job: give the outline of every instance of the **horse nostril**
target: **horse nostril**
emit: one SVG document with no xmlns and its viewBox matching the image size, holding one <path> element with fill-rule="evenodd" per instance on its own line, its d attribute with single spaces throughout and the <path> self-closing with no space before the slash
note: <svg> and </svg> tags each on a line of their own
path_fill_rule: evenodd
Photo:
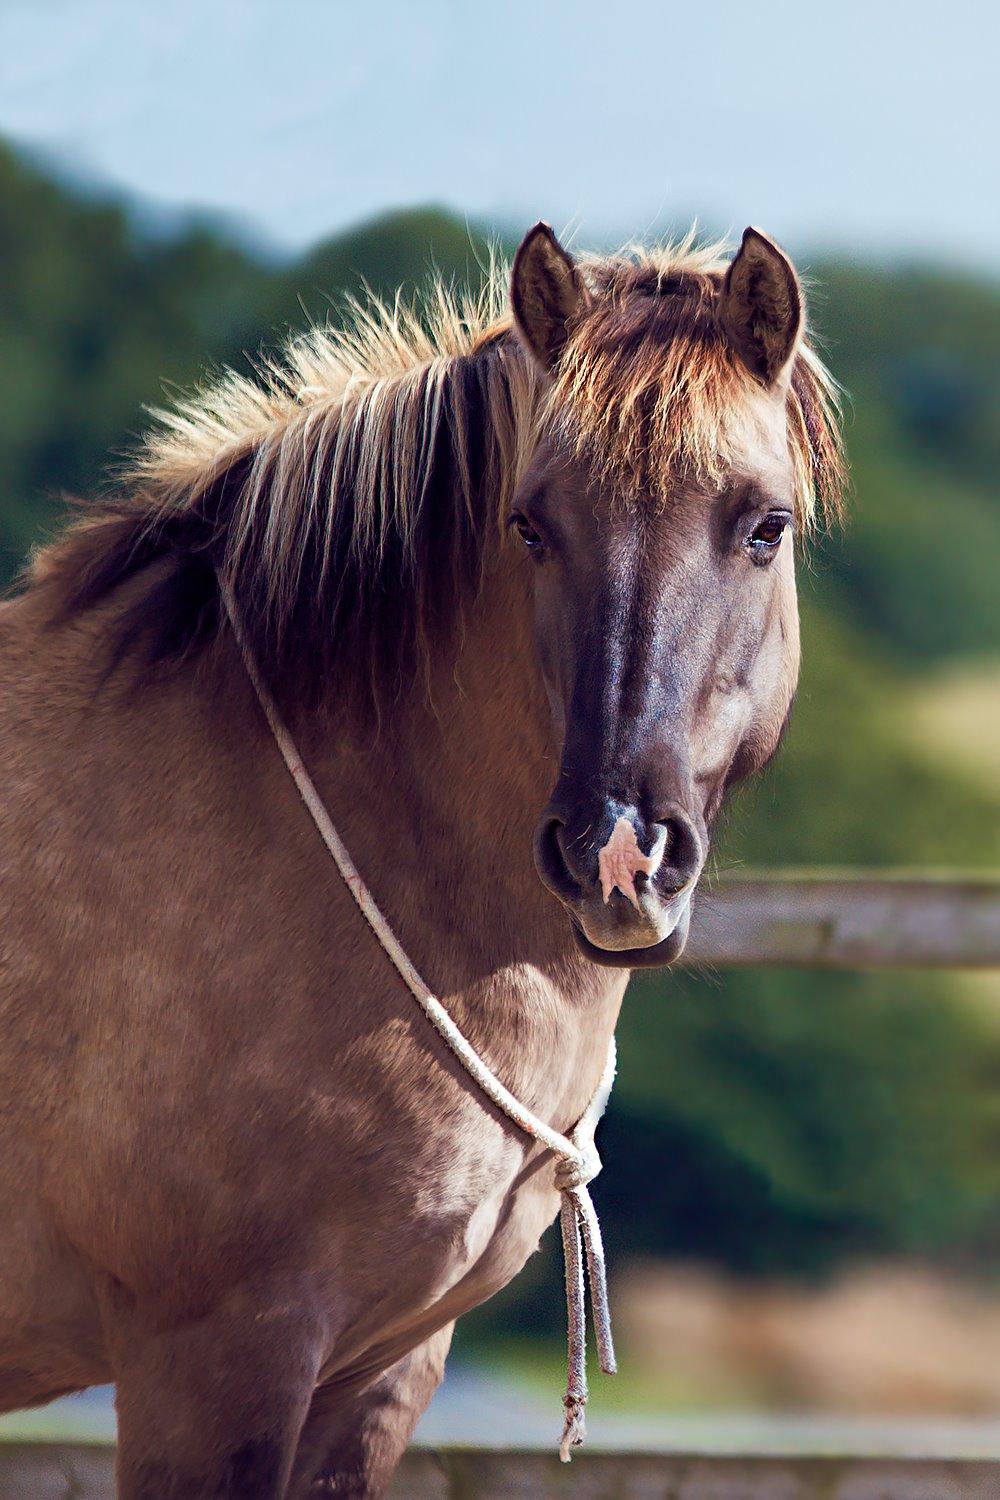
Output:
<svg viewBox="0 0 1000 1500">
<path fill-rule="evenodd" d="M 535 865 L 544 886 L 568 906 L 594 901 L 601 895 L 606 906 L 617 890 L 623 901 L 615 901 L 615 910 L 622 914 L 624 901 L 638 909 L 638 894 L 658 892 L 661 899 L 670 899 L 693 883 L 702 868 L 702 843 L 692 819 L 678 803 L 668 804 L 657 821 L 647 821 L 636 808 L 607 799 L 601 807 L 580 806 L 567 814 L 550 808 L 537 826 L 534 843 Z"/>
<path fill-rule="evenodd" d="M 543 820 L 535 835 L 535 864 L 542 882 L 556 895 L 567 901 L 574 901 L 580 898 L 581 888 L 571 871 L 562 843 L 563 827 L 562 820 L 554 816 Z"/>
<path fill-rule="evenodd" d="M 667 831 L 667 841 L 659 884 L 664 893 L 673 895 L 684 889 L 700 872 L 702 861 L 701 842 L 694 824 L 686 814 L 678 810 L 661 820 Z"/>
</svg>

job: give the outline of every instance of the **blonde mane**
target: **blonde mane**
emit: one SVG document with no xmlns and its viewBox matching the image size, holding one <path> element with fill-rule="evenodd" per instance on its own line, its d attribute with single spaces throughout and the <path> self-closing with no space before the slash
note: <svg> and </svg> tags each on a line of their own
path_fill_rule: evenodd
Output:
<svg viewBox="0 0 1000 1500">
<path fill-rule="evenodd" d="M 593 310 L 573 333 L 553 382 L 544 379 L 511 330 L 508 266 L 493 258 L 477 294 L 459 295 L 436 280 L 419 302 L 352 301 L 343 327 L 313 328 L 246 375 L 229 372 L 155 417 L 155 423 L 109 496 L 35 559 L 29 578 L 53 591 L 55 612 L 66 615 L 90 606 L 143 566 L 170 559 L 185 582 L 157 575 L 155 598 L 132 609 L 125 626 L 129 636 L 149 635 L 154 659 L 206 640 L 218 624 L 217 577 L 235 589 L 264 670 L 286 677 L 296 645 L 314 678 L 332 653 L 398 682 L 407 650 L 425 648 L 436 626 L 447 628 L 478 577 L 485 540 L 498 513 L 504 513 L 542 434 L 557 429 L 622 493 L 665 502 L 679 466 L 716 483 L 733 453 L 733 432 L 755 386 L 716 328 L 712 305 L 726 263 L 721 245 L 697 246 L 690 235 L 682 243 L 581 261 L 594 296 Z M 815 353 L 804 343 L 796 363 L 787 405 L 801 522 L 836 506 L 841 470 L 834 387 Z"/>
</svg>

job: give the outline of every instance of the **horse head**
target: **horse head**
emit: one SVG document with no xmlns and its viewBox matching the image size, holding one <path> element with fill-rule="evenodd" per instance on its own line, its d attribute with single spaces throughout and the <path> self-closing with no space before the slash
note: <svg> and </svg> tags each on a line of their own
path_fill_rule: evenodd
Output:
<svg viewBox="0 0 1000 1500">
<path fill-rule="evenodd" d="M 517 332 L 551 387 L 545 433 L 514 495 L 507 521 L 532 570 L 537 649 L 560 751 L 558 773 L 534 840 L 540 879 L 567 909 L 579 947 L 598 963 L 631 967 L 669 963 L 684 947 L 694 890 L 705 865 L 713 821 L 729 788 L 765 765 L 777 748 L 794 696 L 800 662 L 793 533 L 807 521 L 811 497 L 803 491 L 803 300 L 795 270 L 776 244 L 751 228 L 729 268 L 660 275 L 650 263 L 575 262 L 543 224 L 523 241 L 513 267 L 512 302 Z"/>
</svg>

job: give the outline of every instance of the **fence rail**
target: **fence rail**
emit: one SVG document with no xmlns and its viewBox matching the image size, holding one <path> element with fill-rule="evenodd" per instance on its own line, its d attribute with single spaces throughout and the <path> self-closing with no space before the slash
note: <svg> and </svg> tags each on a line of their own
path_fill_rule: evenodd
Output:
<svg viewBox="0 0 1000 1500">
<path fill-rule="evenodd" d="M 890 967 L 1000 968 L 1000 878 L 984 876 L 890 873 L 879 875 L 813 869 L 741 875 L 722 880 L 698 893 L 684 962 L 689 965 L 768 965 L 855 969 Z"/>
<path fill-rule="evenodd" d="M 392 1500 L 504 1500 L 520 1496 L 543 1500 L 714 1500 L 996 1500 L 1000 1492 L 1000 1462 L 987 1459 L 938 1457 L 897 1459 L 859 1456 L 794 1457 L 779 1455 L 738 1456 L 694 1453 L 606 1453 L 584 1451 L 565 1467 L 554 1454 L 538 1452 L 416 1448 L 407 1453 L 388 1494 Z M 76 1443 L 0 1443 L 0 1500 L 114 1500 L 114 1450 L 108 1446 Z"/>
</svg>

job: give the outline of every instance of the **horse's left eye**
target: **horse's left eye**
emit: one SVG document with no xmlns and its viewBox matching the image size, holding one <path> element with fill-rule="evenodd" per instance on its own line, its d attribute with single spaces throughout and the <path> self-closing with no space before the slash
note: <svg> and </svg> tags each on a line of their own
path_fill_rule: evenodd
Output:
<svg viewBox="0 0 1000 1500">
<path fill-rule="evenodd" d="M 529 551 L 536 554 L 541 552 L 543 545 L 541 537 L 522 514 L 518 513 L 510 518 L 509 524 L 516 532 Z"/>
<path fill-rule="evenodd" d="M 767 560 L 776 550 L 791 521 L 790 514 L 783 512 L 772 512 L 762 519 L 748 537 L 745 544 L 746 548 L 755 559 L 761 561 Z"/>
</svg>

